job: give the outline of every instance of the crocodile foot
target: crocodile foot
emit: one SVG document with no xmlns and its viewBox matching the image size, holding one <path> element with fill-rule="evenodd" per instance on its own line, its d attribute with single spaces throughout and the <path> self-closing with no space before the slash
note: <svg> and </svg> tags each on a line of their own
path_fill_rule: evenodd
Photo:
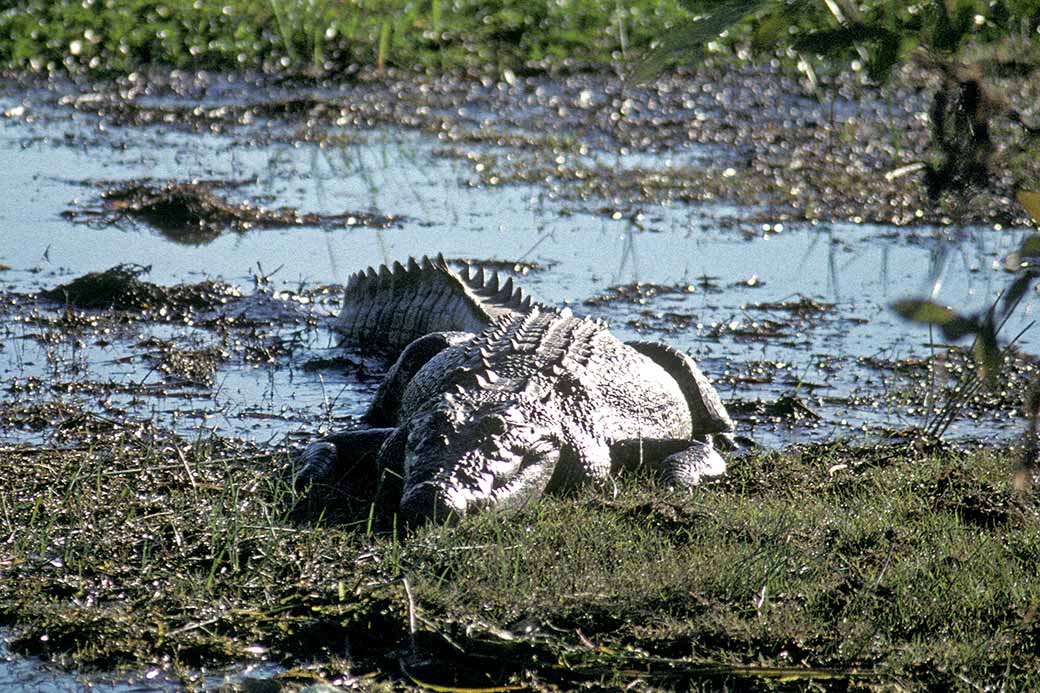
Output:
<svg viewBox="0 0 1040 693">
<path fill-rule="evenodd" d="M 662 463 L 666 483 L 672 486 L 680 488 L 689 488 L 699 483 L 704 479 L 723 475 L 726 471 L 726 462 L 714 446 L 709 435 L 706 441 L 691 441 L 689 447 L 665 458 Z"/>
<path fill-rule="evenodd" d="M 309 444 L 296 460 L 292 482 L 295 489 L 302 490 L 312 486 L 327 485 L 332 481 L 337 464 L 338 457 L 336 445 L 328 441 L 319 441 Z"/>
</svg>

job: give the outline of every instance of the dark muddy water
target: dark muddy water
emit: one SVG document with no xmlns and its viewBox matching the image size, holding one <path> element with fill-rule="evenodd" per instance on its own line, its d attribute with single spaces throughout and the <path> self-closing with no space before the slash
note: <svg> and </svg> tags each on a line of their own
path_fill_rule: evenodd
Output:
<svg viewBox="0 0 1040 693">
<path fill-rule="evenodd" d="M 544 302 L 607 318 L 622 337 L 660 338 L 694 354 L 738 414 L 740 432 L 771 448 L 800 441 L 868 436 L 921 423 L 943 398 L 929 393 L 949 383 L 896 364 L 931 355 L 927 330 L 901 323 L 887 307 L 896 298 L 927 295 L 960 309 L 987 307 L 1008 281 L 1000 262 L 1020 242 L 1024 229 L 887 227 L 848 223 L 762 223 L 769 211 L 724 204 L 627 206 L 615 200 L 563 198 L 552 186 L 489 184 L 481 163 L 487 155 L 508 159 L 517 153 L 502 146 L 448 144 L 420 131 L 390 126 L 365 130 L 332 128 L 323 141 L 297 141 L 294 123 L 255 123 L 212 134 L 175 127 L 122 127 L 51 104 L 46 94 L 30 98 L 8 95 L 0 99 L 0 109 L 9 112 L 0 131 L 1 199 L 0 287 L 22 296 L 122 262 L 151 266 L 145 279 L 165 285 L 219 278 L 253 293 L 259 276 L 270 275 L 269 289 L 277 300 L 314 287 L 339 284 L 363 267 L 422 255 L 535 262 L 540 268 L 515 280 Z M 192 350 L 221 345 L 224 337 L 202 327 L 140 323 L 115 333 L 39 339 L 35 325 L 15 318 L 27 309 L 22 298 L 19 308 L 6 308 L 0 363 L 5 401 L 68 400 L 101 415 L 152 419 L 192 435 L 218 433 L 279 443 L 287 434 L 303 439 L 322 426 L 340 425 L 362 412 L 378 384 L 379 363 L 353 353 L 355 367 L 305 368 L 309 363 L 342 355 L 334 335 L 320 325 L 275 324 L 269 332 L 293 342 L 294 348 L 261 362 L 232 358 L 221 361 L 209 383 L 169 383 L 141 343 L 155 337 Z M 209 242 L 179 243 L 140 223 L 101 224 L 62 215 L 97 208 L 106 182 L 141 178 L 186 181 L 197 178 L 237 183 L 220 191 L 228 199 L 326 214 L 354 211 L 395 216 L 401 222 L 385 229 L 349 225 L 227 232 Z M 716 146 L 687 145 L 662 155 L 587 149 L 557 155 L 622 173 L 632 167 L 682 168 L 733 154 Z M 951 426 L 950 435 L 973 439 L 1010 438 L 1021 428 L 1013 396 L 1003 407 L 971 410 Z M 755 411 L 755 404 L 794 395 L 820 418 L 794 421 Z M 49 441 L 48 428 L 13 427 L 0 430 L 2 444 Z M 31 664 L 0 662 L 0 687 L 37 679 Z M 1038 306 L 1030 297 L 1018 310 L 1003 332 L 1014 336 L 1031 323 Z M 334 289 L 325 301 L 293 302 L 292 308 L 321 318 L 335 311 Z M 1026 353 L 1036 352 L 1036 331 L 1027 331 L 1018 343 Z"/>
</svg>

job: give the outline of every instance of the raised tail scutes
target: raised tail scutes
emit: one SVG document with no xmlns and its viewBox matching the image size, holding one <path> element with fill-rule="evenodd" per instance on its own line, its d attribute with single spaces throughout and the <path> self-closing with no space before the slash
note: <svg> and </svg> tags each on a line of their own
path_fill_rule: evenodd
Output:
<svg viewBox="0 0 1040 693">
<path fill-rule="evenodd" d="M 332 326 L 350 341 L 371 347 L 399 350 L 416 339 L 432 332 L 452 331 L 480 332 L 501 316 L 527 313 L 535 304 L 530 297 L 514 286 L 511 278 L 501 283 L 497 274 L 488 275 L 483 268 L 456 273 L 439 253 L 436 258 L 408 259 L 407 266 L 395 261 L 391 267 L 369 268 L 350 277 L 345 288 L 343 308 Z"/>
<path fill-rule="evenodd" d="M 534 304 L 531 297 L 525 294 L 521 288 L 515 288 L 511 277 L 500 283 L 498 272 L 488 275 L 483 267 L 476 269 L 468 268 L 458 276 L 469 287 L 472 292 L 489 304 L 506 308 L 514 312 L 527 313 Z M 443 261 L 443 257 L 439 255 L 438 259 Z"/>
</svg>

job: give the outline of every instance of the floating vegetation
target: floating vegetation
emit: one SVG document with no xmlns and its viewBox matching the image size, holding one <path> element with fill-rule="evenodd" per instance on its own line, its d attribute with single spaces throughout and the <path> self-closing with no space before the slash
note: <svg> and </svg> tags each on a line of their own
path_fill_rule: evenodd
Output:
<svg viewBox="0 0 1040 693">
<path fill-rule="evenodd" d="M 764 286 L 764 282 L 759 278 L 757 274 L 754 274 L 746 279 L 739 280 L 733 283 L 733 286 L 739 288 L 759 288 Z"/>
<path fill-rule="evenodd" d="M 695 293 L 698 289 L 697 285 L 693 283 L 679 283 L 672 285 L 668 285 L 635 282 L 627 284 L 609 287 L 604 293 L 585 299 L 583 303 L 590 306 L 599 306 L 614 303 L 625 303 L 643 305 L 655 298 L 663 296 L 680 295 Z"/>
<path fill-rule="evenodd" d="M 481 268 L 494 271 L 504 271 L 524 277 L 532 272 L 540 272 L 547 269 L 552 265 L 534 261 L 490 259 L 460 258 L 449 258 L 449 263 L 468 268 Z"/>
<path fill-rule="evenodd" d="M 131 264 L 122 264 L 101 272 L 91 272 L 68 283 L 40 292 L 40 297 L 73 307 L 87 309 L 112 309 L 136 311 L 147 311 L 157 319 L 172 319 L 183 316 L 186 312 L 200 310 L 211 310 L 234 302 L 241 298 L 241 292 L 233 286 L 212 281 L 164 287 L 141 280 L 139 277 L 150 271 L 150 267 Z"/>
<path fill-rule="evenodd" d="M 822 417 L 815 411 L 801 398 L 796 395 L 788 394 L 771 401 L 756 400 L 752 401 L 742 400 L 732 400 L 726 405 L 734 411 L 734 415 L 744 418 L 754 423 L 758 423 L 764 420 L 775 423 L 780 421 L 791 422 L 807 421 L 812 422 L 820 421 Z"/>
<path fill-rule="evenodd" d="M 738 339 L 773 339 L 782 337 L 790 339 L 800 339 L 799 326 L 791 321 L 782 321 L 770 319 L 735 319 L 727 322 L 720 322 L 706 327 L 706 334 L 714 338 L 724 335 L 731 336 Z"/>
<path fill-rule="evenodd" d="M 380 228 L 388 228 L 399 223 L 400 218 L 367 212 L 346 212 L 332 215 L 301 212 L 293 208 L 268 209 L 244 203 L 232 203 L 212 191 L 219 183 L 196 181 L 188 183 L 169 182 L 157 185 L 149 181 L 135 181 L 109 187 L 101 194 L 102 209 L 80 209 L 66 212 L 65 216 L 71 220 L 99 224 L 112 224 L 128 219 L 148 224 L 168 238 L 177 242 L 196 245 L 208 243 L 227 230 L 242 232 L 252 229 L 283 228 L 296 226 L 347 227 L 362 226 Z"/>
<path fill-rule="evenodd" d="M 1000 416 L 1013 419 L 1021 414 L 1023 403 L 1040 370 L 1037 358 L 1012 347 L 1003 354 L 991 386 L 983 388 L 977 363 L 971 349 L 947 345 L 928 358 L 908 358 L 889 360 L 876 357 L 864 357 L 858 360 L 861 365 L 892 375 L 890 385 L 879 393 L 879 398 L 926 418 L 925 430 L 945 429 L 954 417 L 974 418 Z"/>
<path fill-rule="evenodd" d="M 830 312 L 834 310 L 836 304 L 821 301 L 804 296 L 800 296 L 796 299 L 777 302 L 763 302 L 746 304 L 741 307 L 745 310 L 774 311 L 785 312 L 804 317 Z"/>
<path fill-rule="evenodd" d="M 148 350 L 148 355 L 156 370 L 166 378 L 177 383 L 196 387 L 207 388 L 212 386 L 218 366 L 229 358 L 230 354 L 226 351 L 217 347 L 187 348 L 175 341 L 153 338 L 149 338 L 140 341 L 137 346 Z"/>
<path fill-rule="evenodd" d="M 626 219 L 631 206 L 657 203 L 733 201 L 757 209 L 739 220 L 740 231 L 777 233 L 791 222 L 841 220 L 856 224 L 948 225 L 952 222 L 1009 226 L 1026 223 L 1027 217 L 1008 207 L 1018 182 L 1036 179 L 1037 158 L 1020 154 L 1033 138 L 1001 117 L 989 123 L 995 140 L 1007 141 L 989 153 L 989 183 L 961 201 L 930 202 L 924 162 L 931 159 L 927 93 L 934 81 L 925 70 L 909 68 L 895 74 L 883 91 L 863 86 L 855 73 L 829 78 L 826 103 L 806 98 L 805 88 L 781 72 L 763 69 L 738 70 L 706 64 L 694 75 L 670 76 L 649 87 L 628 86 L 624 98 L 609 79 L 576 74 L 554 80 L 531 74 L 511 88 L 474 90 L 470 81 L 447 76 L 418 75 L 338 85 L 323 95 L 293 92 L 273 98 L 255 94 L 256 84 L 240 85 L 252 97 L 232 101 L 203 78 L 177 72 L 175 76 L 135 73 L 133 89 L 115 90 L 99 85 L 82 95 L 54 97 L 56 101 L 114 124 L 136 125 L 157 123 L 209 132 L 242 130 L 261 141 L 319 141 L 332 148 L 342 141 L 344 127 L 354 132 L 385 126 L 421 129 L 455 145 L 441 153 L 471 164 L 470 184 L 493 186 L 518 183 L 542 186 L 558 197 L 579 201 L 611 218 Z M 1005 95 L 1015 112 L 1036 118 L 1035 80 L 1019 83 Z M 168 92 L 198 94 L 189 105 L 141 97 Z M 289 120 L 292 130 L 254 127 L 265 120 Z M 39 109 L 25 109 L 10 117 L 37 118 Z M 645 160 L 647 154 L 657 159 L 675 159 L 669 167 Z M 494 112 L 493 122 L 480 115 Z"/>
</svg>

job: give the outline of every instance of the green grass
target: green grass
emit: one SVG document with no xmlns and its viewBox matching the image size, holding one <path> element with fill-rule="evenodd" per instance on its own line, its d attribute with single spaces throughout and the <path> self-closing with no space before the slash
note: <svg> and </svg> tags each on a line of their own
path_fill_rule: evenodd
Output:
<svg viewBox="0 0 1040 693">
<path fill-rule="evenodd" d="M 1040 517 L 1034 497 L 1010 490 L 1011 452 L 924 452 L 909 448 L 813 447 L 736 461 L 727 479 L 680 495 L 643 479 L 622 479 L 616 491 L 590 488 L 570 498 L 550 498 L 517 514 L 485 513 L 448 527 L 427 527 L 408 538 L 366 533 L 364 516 L 356 526 L 302 525 L 289 517 L 294 493 L 272 472 L 284 461 L 280 456 L 215 439 L 192 442 L 159 433 L 151 442 L 131 430 L 113 433 L 91 448 L 62 452 L 38 448 L 4 452 L 0 496 L 0 618 L 14 629 L 14 648 L 89 667 L 158 665 L 187 677 L 191 667 L 263 656 L 292 665 L 307 661 L 314 676 L 329 678 L 368 671 L 403 682 L 403 674 L 431 683 L 485 685 L 523 680 L 536 687 L 597 682 L 613 687 L 639 679 L 663 686 L 735 686 L 870 685 L 967 689 L 979 686 L 1036 687 L 1039 672 Z"/>
<path fill-rule="evenodd" d="M 690 15 L 675 1 L 638 0 L 619 4 L 611 0 L 570 0 L 561 3 L 538 0 L 458 0 L 454 2 L 403 0 L 230 0 L 221 3 L 208 0 L 70 0 L 16 0 L 12 8 L 0 13 L 0 64 L 17 69 L 104 73 L 128 72 L 145 65 L 250 70 L 263 69 L 286 73 L 342 73 L 349 69 L 387 67 L 470 71 L 485 75 L 535 64 L 542 68 L 572 64 L 603 66 L 621 58 L 623 34 L 626 47 L 643 48 L 662 31 Z"/>
<path fill-rule="evenodd" d="M 1008 488 L 1009 461 L 1004 455 L 920 455 L 907 449 L 868 453 L 840 448 L 799 455 L 774 455 L 737 464 L 725 482 L 675 496 L 636 483 L 624 485 L 616 500 L 597 494 L 543 504 L 517 519 L 486 514 L 455 530 L 434 532 L 421 561 L 421 595 L 433 611 L 464 621 L 475 617 L 499 628 L 517 622 L 551 623 L 557 648 L 581 651 L 584 666 L 638 667 L 659 656 L 658 675 L 687 670 L 692 678 L 710 665 L 835 668 L 879 682 L 956 687 L 1004 683 L 1024 690 L 1037 685 L 1035 614 L 1040 596 L 1036 567 L 1040 554 L 1040 527 L 1034 502 L 1013 497 Z M 483 551 L 452 552 L 450 545 L 485 546 Z M 597 647 L 582 646 L 579 630 Z M 850 465 L 829 474 L 836 464 Z"/>
</svg>

